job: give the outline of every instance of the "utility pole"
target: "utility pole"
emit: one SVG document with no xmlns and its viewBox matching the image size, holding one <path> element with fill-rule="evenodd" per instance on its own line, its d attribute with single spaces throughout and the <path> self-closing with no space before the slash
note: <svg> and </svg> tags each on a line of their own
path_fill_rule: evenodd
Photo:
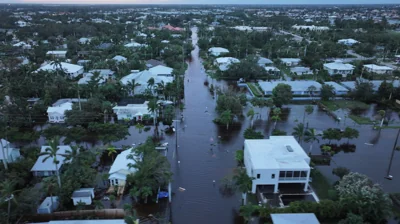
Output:
<svg viewBox="0 0 400 224">
<path fill-rule="evenodd" d="M 394 176 L 390 175 L 390 171 L 394 155 L 396 149 L 397 143 L 400 133 L 400 129 L 399 128 L 398 132 L 394 145 L 392 151 L 389 164 L 387 171 L 387 173 L 385 177 L 386 179 L 391 180 L 394 178 L 392 177 Z"/>
<path fill-rule="evenodd" d="M 77 84 L 78 86 L 78 98 L 79 108 L 80 112 L 82 110 L 81 106 L 80 93 L 79 88 L 79 84 Z"/>
</svg>

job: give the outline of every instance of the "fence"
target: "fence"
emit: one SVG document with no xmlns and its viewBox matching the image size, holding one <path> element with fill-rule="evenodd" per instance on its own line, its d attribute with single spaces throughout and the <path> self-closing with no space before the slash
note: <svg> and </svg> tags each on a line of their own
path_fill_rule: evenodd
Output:
<svg viewBox="0 0 400 224">
<path fill-rule="evenodd" d="M 30 216 L 25 217 L 25 220 L 28 220 L 34 222 L 47 222 L 51 220 L 64 220 L 83 219 L 87 219 L 91 217 L 95 219 L 123 219 L 125 214 L 123 209 L 103 209 L 99 210 L 91 210 L 69 211 L 65 211 L 55 212 L 51 214 L 38 214 Z"/>
</svg>

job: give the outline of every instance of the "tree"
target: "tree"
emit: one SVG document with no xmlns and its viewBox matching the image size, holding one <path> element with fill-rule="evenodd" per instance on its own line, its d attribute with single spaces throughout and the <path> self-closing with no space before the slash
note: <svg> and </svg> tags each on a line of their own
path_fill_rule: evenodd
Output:
<svg viewBox="0 0 400 224">
<path fill-rule="evenodd" d="M 63 154 L 59 154 L 58 152 L 59 148 L 59 143 L 60 139 L 58 136 L 48 141 L 49 148 L 48 146 L 45 150 L 45 151 L 40 153 L 39 156 L 45 156 L 42 161 L 43 162 L 44 162 L 49 159 L 52 159 L 56 169 L 56 174 L 59 187 L 60 189 L 61 187 L 61 181 L 58 164 L 59 164 L 60 161 L 57 158 L 57 156 L 64 156 Z"/>
<path fill-rule="evenodd" d="M 106 148 L 106 150 L 108 154 L 109 158 L 110 156 L 112 157 L 112 161 L 114 161 L 114 155 L 118 153 L 117 152 L 114 146 L 110 146 Z"/>
<path fill-rule="evenodd" d="M 335 96 L 335 90 L 333 86 L 328 84 L 323 84 L 321 88 L 321 92 L 320 97 L 321 95 L 321 100 L 326 101 L 332 100 Z"/>
<path fill-rule="evenodd" d="M 346 175 L 350 173 L 350 170 L 348 168 L 344 167 L 337 167 L 332 170 L 332 174 L 336 175 L 337 176 L 341 179 Z"/>
<path fill-rule="evenodd" d="M 128 128 L 126 125 L 113 123 L 95 123 L 93 122 L 88 124 L 88 129 L 90 132 L 98 137 L 98 139 L 102 141 L 104 145 L 106 145 L 112 142 L 115 142 L 125 138 L 130 135 L 129 132 Z"/>
<path fill-rule="evenodd" d="M 329 144 L 331 143 L 331 140 L 338 140 L 338 141 L 342 138 L 342 134 L 340 130 L 341 129 L 333 128 L 328 128 L 328 129 L 323 131 L 322 139 L 328 139 L 329 141 L 328 145 Z"/>
<path fill-rule="evenodd" d="M 153 116 L 153 120 L 154 126 L 156 126 L 157 120 L 157 114 L 160 107 L 160 105 L 158 103 L 156 98 L 153 98 L 149 100 L 148 105 L 148 110 Z"/>
<path fill-rule="evenodd" d="M 381 102 L 385 102 L 387 98 L 388 99 L 389 99 L 394 90 L 393 83 L 390 83 L 385 80 L 380 84 L 380 85 L 377 92 L 378 97 Z"/>
<path fill-rule="evenodd" d="M 305 142 L 310 143 L 309 153 L 310 155 L 312 150 L 313 144 L 316 140 L 318 144 L 319 143 L 319 139 L 316 137 L 318 136 L 315 129 L 313 128 L 309 129 L 307 129 L 304 135 L 305 136 L 304 138 Z"/>
<path fill-rule="evenodd" d="M 313 113 L 314 109 L 315 108 L 311 105 L 306 105 L 305 107 L 305 111 L 303 117 L 303 123 L 305 123 L 305 116 L 307 112 L 307 115 L 311 115 L 309 114 Z"/>
<path fill-rule="evenodd" d="M 251 128 L 247 128 L 244 132 L 244 138 L 247 139 L 263 139 L 264 137 L 264 136 L 261 132 L 257 132 L 255 131 Z"/>
<path fill-rule="evenodd" d="M 16 184 L 14 181 L 10 180 L 4 180 L 4 181 L 0 183 L 0 193 L 1 197 L 5 197 L 1 199 L 4 201 L 7 201 L 8 205 L 7 214 L 7 222 L 8 224 L 10 220 L 11 208 L 11 201 L 16 202 L 16 200 L 14 194 L 18 191 L 14 189 Z"/>
<path fill-rule="evenodd" d="M 346 219 L 343 219 L 338 222 L 338 224 L 364 224 L 364 222 L 363 217 L 360 216 L 352 213 L 348 213 Z"/>
<path fill-rule="evenodd" d="M 129 92 L 129 95 L 133 96 L 135 93 L 135 88 L 141 85 L 142 84 L 136 83 L 136 82 L 133 78 L 130 82 L 129 80 L 126 86 Z"/>
<path fill-rule="evenodd" d="M 380 127 L 380 129 L 383 125 L 385 118 L 386 111 L 384 110 L 379 110 L 378 113 L 381 118 Z"/>
<path fill-rule="evenodd" d="M 392 202 L 388 194 L 383 191 L 381 187 L 377 184 L 375 184 L 365 175 L 353 172 L 351 172 L 343 177 L 336 186 L 336 190 L 338 191 L 340 204 L 341 203 L 347 211 L 362 216 L 365 221 L 371 223 L 381 223 L 387 219 L 392 217 Z"/>
<path fill-rule="evenodd" d="M 251 121 L 251 126 L 250 126 L 252 129 L 253 125 L 253 120 L 255 113 L 253 108 L 249 108 L 251 109 L 247 112 L 247 117 L 249 117 Z"/>
<path fill-rule="evenodd" d="M 294 136 L 298 139 L 299 144 L 301 144 L 302 141 L 304 136 L 305 131 L 305 127 L 303 123 L 299 123 L 295 128 L 294 126 L 294 132 L 291 134 Z"/>
<path fill-rule="evenodd" d="M 242 116 L 243 112 L 243 106 L 239 96 L 231 90 L 229 90 L 219 95 L 217 99 L 217 104 L 216 111 L 221 114 L 225 111 L 230 110 L 233 115 L 238 116 Z"/>
<path fill-rule="evenodd" d="M 355 90 L 351 93 L 353 97 L 357 100 L 363 101 L 364 102 L 368 102 L 372 100 L 374 96 L 374 92 L 373 85 L 371 82 L 362 82 L 356 81 L 355 88 Z"/>
<path fill-rule="evenodd" d="M 281 114 L 281 109 L 278 107 L 277 107 L 273 109 L 273 116 L 271 118 L 274 122 L 274 130 L 276 127 L 277 121 L 281 120 L 280 116 Z"/>
<path fill-rule="evenodd" d="M 293 97 L 292 95 L 292 91 L 291 86 L 286 84 L 280 83 L 272 90 L 272 98 L 271 96 L 274 105 L 279 108 L 283 105 L 289 104 Z"/>
<path fill-rule="evenodd" d="M 252 105 L 260 108 L 261 109 L 265 107 L 272 107 L 273 105 L 273 103 L 271 99 L 267 99 L 258 97 L 255 97 L 251 99 L 251 103 Z M 268 110 L 267 111 L 267 122 L 269 118 Z"/>
<path fill-rule="evenodd" d="M 348 144 L 350 139 L 354 139 L 359 137 L 359 131 L 355 129 L 348 127 L 347 126 L 342 134 L 343 138 L 347 138 L 348 139 L 347 144 Z"/>
<path fill-rule="evenodd" d="M 223 112 L 222 113 L 219 118 L 218 121 L 225 125 L 226 125 L 226 129 L 228 130 L 229 129 L 229 125 L 232 121 L 233 120 L 233 116 L 230 110 L 227 110 Z"/>
<path fill-rule="evenodd" d="M 175 115 L 174 107 L 170 105 L 166 106 L 163 112 L 163 123 L 164 125 L 168 125 L 171 126 L 173 121 L 173 119 Z"/>
<path fill-rule="evenodd" d="M 307 90 L 307 91 L 312 98 L 313 101 L 314 92 L 318 90 L 317 89 L 314 85 L 312 85 L 308 87 Z"/>
<path fill-rule="evenodd" d="M 233 177 L 233 179 L 238 188 L 242 194 L 244 200 L 244 204 L 246 204 L 246 198 L 247 192 L 251 191 L 252 185 L 252 181 L 256 178 L 250 177 L 248 176 L 245 168 L 238 168 L 235 173 Z"/>
<path fill-rule="evenodd" d="M 238 163 L 239 166 L 243 166 L 244 164 L 244 150 L 237 150 L 235 153 L 235 159 Z"/>
<path fill-rule="evenodd" d="M 155 84 L 155 82 L 154 78 L 151 78 L 147 81 L 148 87 L 151 91 L 153 94 L 153 88 Z"/>
</svg>

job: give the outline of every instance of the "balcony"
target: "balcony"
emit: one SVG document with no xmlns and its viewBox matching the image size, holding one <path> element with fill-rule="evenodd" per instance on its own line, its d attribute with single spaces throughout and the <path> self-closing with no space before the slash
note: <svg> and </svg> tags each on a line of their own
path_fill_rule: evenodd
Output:
<svg viewBox="0 0 400 224">
<path fill-rule="evenodd" d="M 279 177 L 279 181 L 292 181 L 303 180 L 307 180 L 307 177 Z"/>
</svg>

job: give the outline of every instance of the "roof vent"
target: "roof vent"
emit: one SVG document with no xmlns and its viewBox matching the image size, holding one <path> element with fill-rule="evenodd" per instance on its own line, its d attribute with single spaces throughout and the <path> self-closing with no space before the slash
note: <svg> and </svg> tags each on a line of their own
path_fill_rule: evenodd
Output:
<svg viewBox="0 0 400 224">
<path fill-rule="evenodd" d="M 288 152 L 293 152 L 293 150 L 291 146 L 290 145 L 286 145 L 286 148 Z"/>
</svg>

